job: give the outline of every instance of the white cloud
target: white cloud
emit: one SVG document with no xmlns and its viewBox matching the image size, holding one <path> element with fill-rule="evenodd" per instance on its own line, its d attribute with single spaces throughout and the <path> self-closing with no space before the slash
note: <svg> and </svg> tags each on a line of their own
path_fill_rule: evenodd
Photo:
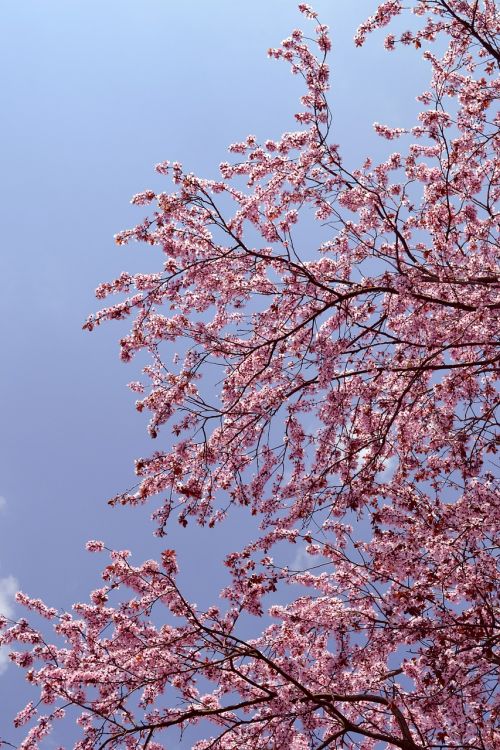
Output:
<svg viewBox="0 0 500 750">
<path fill-rule="evenodd" d="M 19 588 L 18 580 L 12 576 L 8 576 L 0 579 L 0 614 L 10 618 L 14 613 L 14 597 Z M 8 654 L 10 650 L 6 647 L 0 647 L 0 675 L 6 670 L 9 663 Z"/>
<path fill-rule="evenodd" d="M 0 675 L 2 675 L 6 670 L 10 662 L 8 655 L 9 651 L 7 647 L 0 647 Z"/>
<path fill-rule="evenodd" d="M 317 556 L 310 555 L 307 551 L 307 547 L 308 545 L 304 543 L 300 543 L 291 564 L 291 569 L 295 571 L 301 571 L 317 565 L 319 560 Z"/>
<path fill-rule="evenodd" d="M 397 462 L 395 456 L 393 456 L 383 460 L 383 468 L 376 475 L 379 481 L 384 482 L 388 482 L 391 480 L 397 466 Z M 364 448 L 359 452 L 358 457 L 357 470 L 360 471 L 364 464 L 369 452 L 368 448 Z"/>
<path fill-rule="evenodd" d="M 4 510 L 6 508 L 7 504 L 5 497 L 1 496 L 0 497 L 0 511 Z"/>
<path fill-rule="evenodd" d="M 11 576 L 11 575 L 0 579 L 0 614 L 10 618 L 13 614 L 13 604 L 15 595 L 19 588 L 19 584 L 15 577 Z"/>
<path fill-rule="evenodd" d="M 377 475 L 380 481 L 389 482 L 392 478 L 395 471 L 397 467 L 397 462 L 395 456 L 390 456 L 385 462 L 384 468 Z"/>
</svg>

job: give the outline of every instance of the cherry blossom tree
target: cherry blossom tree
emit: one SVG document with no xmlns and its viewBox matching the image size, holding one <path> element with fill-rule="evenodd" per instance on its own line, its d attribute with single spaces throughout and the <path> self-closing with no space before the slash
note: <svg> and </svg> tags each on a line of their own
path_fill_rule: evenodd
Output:
<svg viewBox="0 0 500 750">
<path fill-rule="evenodd" d="M 123 295 L 119 301 L 87 319 L 88 330 L 110 319 L 131 319 L 131 331 L 121 341 L 122 359 L 148 352 L 143 381 L 130 384 L 140 395 L 136 409 L 150 412 L 150 437 L 175 436 L 174 446 L 137 461 L 138 487 L 114 498 L 112 504 L 141 504 L 155 497 L 157 533 L 161 537 L 175 520 L 211 527 L 224 521 L 239 504 L 255 517 L 261 531 L 253 543 L 226 556 L 231 581 L 218 604 L 202 612 L 178 588 L 175 551 L 166 548 L 161 559 L 134 566 L 127 551 L 111 551 L 101 587 L 71 613 L 60 613 L 21 593 L 18 601 L 53 623 L 57 637 L 53 643 L 30 621 L 3 622 L 1 642 L 15 649 L 10 656 L 40 690 L 40 703 L 29 703 L 14 720 L 29 727 L 21 750 L 36 749 L 57 719 L 78 722 L 77 750 L 176 748 L 179 730 L 199 723 L 205 739 L 195 741 L 196 750 L 446 749 L 491 750 L 500 745 L 497 675 L 500 664 L 497 573 L 499 509 L 496 467 L 499 286 L 496 201 L 500 193 L 498 160 L 499 16 L 493 0 L 413 0 L 406 9 L 400 0 L 388 0 L 358 29 L 356 43 L 406 13 L 411 30 L 387 36 L 384 46 L 393 53 L 404 44 L 431 64 L 432 77 L 416 125 L 408 129 L 375 123 L 377 134 L 401 147 L 379 163 L 371 160 L 351 169 L 336 144 L 328 100 L 328 31 L 308 5 L 300 5 L 313 36 L 296 29 L 270 56 L 286 62 L 305 84 L 296 130 L 260 144 L 254 136 L 230 146 L 231 161 L 221 163 L 219 180 L 200 179 L 177 164 L 159 163 L 156 171 L 173 179 L 172 192 L 137 194 L 132 203 L 154 206 L 145 222 L 116 236 L 117 244 L 137 241 L 157 248 L 163 260 L 158 273 L 127 275 L 100 286 L 96 296 Z M 250 640 L 241 636 L 240 621 L 246 612 L 262 617 L 263 629 Z M 293 544 L 306 551 L 302 568 L 283 564 L 280 551 Z M 88 550 L 102 552 L 105 544 L 93 540 Z"/>
</svg>

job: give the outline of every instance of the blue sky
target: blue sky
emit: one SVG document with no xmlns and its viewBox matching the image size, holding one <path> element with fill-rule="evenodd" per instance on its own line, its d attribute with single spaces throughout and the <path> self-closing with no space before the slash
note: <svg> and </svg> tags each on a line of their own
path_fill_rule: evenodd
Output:
<svg viewBox="0 0 500 750">
<path fill-rule="evenodd" d="M 135 0 L 4 0 L 0 36 L 3 112 L 0 127 L 2 228 L 0 322 L 2 344 L 0 470 L 0 610 L 21 614 L 11 601 L 15 585 L 57 607 L 68 607 L 98 585 L 99 559 L 83 551 L 87 538 L 102 538 L 112 546 L 131 548 L 137 560 L 152 556 L 166 544 L 152 538 L 151 509 L 108 509 L 105 500 L 134 483 L 133 459 L 152 450 L 145 428 L 145 418 L 133 410 L 134 397 L 125 385 L 138 376 L 136 368 L 119 363 L 117 342 L 124 329 L 112 324 L 90 335 L 80 329 L 86 315 L 97 307 L 92 294 L 97 284 L 124 271 L 156 269 L 150 249 L 115 247 L 112 235 L 142 219 L 142 211 L 129 205 L 130 196 L 146 188 L 168 189 L 152 166 L 163 159 L 177 160 L 201 175 L 214 176 L 219 163 L 227 158 L 226 146 L 252 133 L 265 140 L 297 126 L 292 117 L 302 87 L 284 64 L 269 60 L 265 52 L 305 21 L 292 0 Z M 378 33 L 360 51 L 351 41 L 357 25 L 376 7 L 374 0 L 317 0 L 315 7 L 333 35 L 331 103 L 334 115 L 333 139 L 353 164 L 384 147 L 371 129 L 374 120 L 402 126 L 412 123 L 418 107 L 413 98 L 425 86 L 428 70 L 410 50 L 387 54 Z M 218 563 L 228 527 L 210 531 L 173 529 L 172 540 L 180 549 L 188 597 L 207 602 L 221 584 Z M 0 736 L 13 736 L 7 722 L 26 696 L 21 676 L 10 666 L 0 676 Z M 235 514 L 230 529 L 233 546 L 245 541 L 245 523 Z"/>
</svg>

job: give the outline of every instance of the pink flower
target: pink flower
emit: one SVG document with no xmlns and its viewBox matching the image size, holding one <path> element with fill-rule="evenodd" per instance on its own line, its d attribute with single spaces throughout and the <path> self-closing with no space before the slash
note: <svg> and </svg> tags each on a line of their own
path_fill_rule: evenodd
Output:
<svg viewBox="0 0 500 750">
<path fill-rule="evenodd" d="M 101 541 L 95 540 L 91 540 L 87 542 L 85 546 L 88 551 L 93 552 L 98 552 L 103 550 L 104 548 L 104 543 Z"/>
</svg>

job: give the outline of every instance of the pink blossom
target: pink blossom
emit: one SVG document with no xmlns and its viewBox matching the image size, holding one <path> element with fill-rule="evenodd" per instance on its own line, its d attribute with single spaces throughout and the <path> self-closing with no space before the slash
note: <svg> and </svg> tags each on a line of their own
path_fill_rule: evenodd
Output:
<svg viewBox="0 0 500 750">
<path fill-rule="evenodd" d="M 201 609 L 179 587 L 176 549 L 164 549 L 158 558 L 136 563 L 128 550 L 111 550 L 101 587 L 61 616 L 40 601 L 19 593 L 18 602 L 53 622 L 55 643 L 23 619 L 13 624 L 0 617 L 0 646 L 21 645 L 10 656 L 53 712 L 32 724 L 20 750 L 35 750 L 68 705 L 77 712 L 78 750 L 160 748 L 177 744 L 175 732 L 199 723 L 197 750 L 253 749 L 417 750 L 498 747 L 496 711 L 499 491 L 497 473 L 499 288 L 495 204 L 499 201 L 497 131 L 491 112 L 497 88 L 497 53 L 490 41 L 499 33 L 495 3 L 417 0 L 410 4 L 412 31 L 389 35 L 386 49 L 403 44 L 415 55 L 424 41 L 432 79 L 418 100 L 423 110 L 411 130 L 374 123 L 376 132 L 390 141 L 406 133 L 400 150 L 351 168 L 332 139 L 335 127 L 327 98 L 329 37 L 326 26 L 318 24 L 311 39 L 295 30 L 271 56 L 289 64 L 305 85 L 296 118 L 300 126 L 260 145 L 255 135 L 232 145 L 217 181 L 186 174 L 179 163 L 159 165 L 160 174 L 172 173 L 172 193 L 139 193 L 134 203 L 158 202 L 152 217 L 116 236 L 118 244 L 137 240 L 159 257 L 156 273 L 123 274 L 97 288 L 99 300 L 117 292 L 127 297 L 91 316 L 84 327 L 127 317 L 132 325 L 120 342 L 123 361 L 139 353 L 148 361 L 132 389 L 143 394 L 135 408 L 149 414 L 149 431 L 158 448 L 136 462 L 137 486 L 109 501 L 114 505 L 155 502 L 156 535 L 163 538 L 173 524 L 197 523 L 207 530 L 231 517 L 236 506 L 259 524 L 253 539 L 225 556 L 227 583 L 217 604 Z M 382 2 L 356 33 L 356 45 L 406 11 L 401 2 Z M 34 703 L 16 715 L 18 725 L 36 721 Z M 90 540 L 87 550 L 102 551 L 104 543 Z M 308 4 L 300 12 L 316 18 Z"/>
<path fill-rule="evenodd" d="M 98 552 L 103 550 L 104 548 L 104 543 L 101 541 L 95 540 L 91 540 L 86 543 L 86 549 L 91 552 Z"/>
</svg>

